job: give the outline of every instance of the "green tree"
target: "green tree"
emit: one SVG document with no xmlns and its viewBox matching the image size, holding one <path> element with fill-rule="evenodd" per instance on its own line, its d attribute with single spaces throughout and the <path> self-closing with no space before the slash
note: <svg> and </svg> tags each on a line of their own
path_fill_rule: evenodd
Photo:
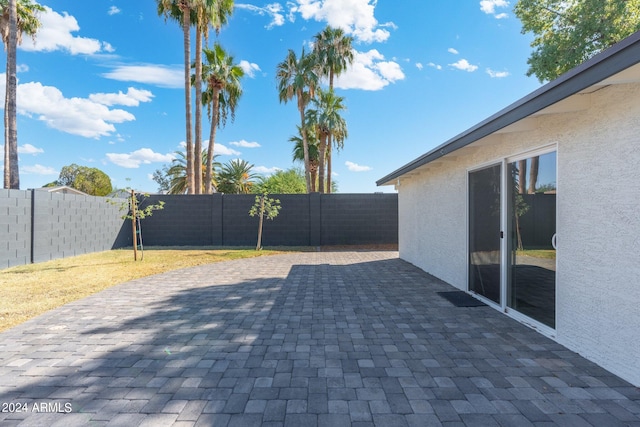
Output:
<svg viewBox="0 0 640 427">
<path fill-rule="evenodd" d="M 163 165 L 162 169 L 157 169 L 153 172 L 152 177 L 153 181 L 155 181 L 158 185 L 158 192 L 165 194 L 169 193 L 171 186 L 171 180 L 169 174 L 169 166 Z"/>
<path fill-rule="evenodd" d="M 296 97 L 298 110 L 300 115 L 300 124 L 302 128 L 302 133 L 304 157 L 305 179 L 307 192 L 311 192 L 311 185 L 308 142 L 305 124 L 305 111 L 318 86 L 318 77 L 314 69 L 315 65 L 315 59 L 313 55 L 306 55 L 303 47 L 303 51 L 299 59 L 293 50 L 289 50 L 286 59 L 278 64 L 276 76 L 278 84 L 279 100 L 285 103 Z"/>
<path fill-rule="evenodd" d="M 522 33 L 532 32 L 535 37 L 530 46 L 534 49 L 528 60 L 529 68 L 527 75 L 535 75 L 540 82 L 552 80 L 640 29 L 640 0 L 519 0 L 515 7 L 515 14 L 522 21 Z"/>
<path fill-rule="evenodd" d="M 272 220 L 277 217 L 281 208 L 280 200 L 271 198 L 266 194 L 256 196 L 254 205 L 252 207 L 249 212 L 249 216 L 259 216 L 258 236 L 256 250 L 261 250 L 263 222 L 264 218 Z"/>
<path fill-rule="evenodd" d="M 340 146 L 347 135 L 347 126 L 345 121 L 341 114 L 345 109 L 343 97 L 336 96 L 332 89 L 326 91 L 318 90 L 318 97 L 313 99 L 314 109 L 307 110 L 308 120 L 315 123 L 319 140 L 319 161 L 318 170 L 319 192 L 324 194 L 325 190 L 325 164 L 328 142 L 332 136 Z"/>
<path fill-rule="evenodd" d="M 38 13 L 45 10 L 42 6 L 29 0 L 0 0 L 0 32 L 7 53 L 6 68 L 6 86 L 4 116 L 5 133 L 4 138 L 4 188 L 13 189 L 19 189 L 19 179 L 17 122 L 17 47 L 21 42 L 23 33 L 35 38 L 36 33 L 41 24 L 37 17 Z"/>
<path fill-rule="evenodd" d="M 311 185 L 311 193 L 316 191 L 318 164 L 319 153 L 318 148 L 318 139 L 315 130 L 315 124 L 311 124 L 311 126 L 307 123 L 307 130 L 308 148 Z M 292 153 L 294 161 L 300 161 L 304 164 L 304 150 L 301 127 L 297 125 L 298 135 L 290 136 L 289 141 L 294 143 L 294 145 Z M 303 173 L 303 179 L 304 177 L 304 171 Z"/>
<path fill-rule="evenodd" d="M 211 165 L 213 160 L 216 132 L 216 128 L 224 126 L 230 114 L 232 122 L 235 118 L 235 111 L 242 92 L 240 80 L 244 75 L 242 68 L 234 63 L 234 58 L 226 53 L 219 43 L 215 43 L 214 48 L 204 50 L 206 61 L 203 71 L 203 78 L 206 83 L 206 90 L 203 94 L 202 99 L 203 104 L 206 105 L 211 122 L 211 126 L 207 152 L 206 171 L 212 171 Z M 210 184 L 205 187 L 205 193 L 212 193 L 212 188 Z M 210 177 L 205 177 L 205 182 L 211 183 Z"/>
<path fill-rule="evenodd" d="M 165 201 L 159 201 L 155 204 L 145 203 L 150 194 L 142 193 L 138 193 L 128 187 L 126 190 L 130 195 L 127 199 L 117 198 L 119 199 L 107 199 L 107 203 L 118 207 L 120 211 L 127 212 L 120 218 L 131 220 L 132 226 L 132 235 L 134 262 L 138 259 L 137 253 L 140 246 L 142 253 L 141 261 L 144 257 L 144 252 L 142 242 L 140 226 L 140 221 L 147 217 L 152 216 L 154 211 L 164 209 Z"/>
<path fill-rule="evenodd" d="M 354 61 L 353 38 L 345 35 L 344 30 L 328 26 L 314 37 L 314 52 L 316 59 L 316 64 L 322 76 L 328 77 L 329 81 L 329 89 L 333 91 L 334 85 L 334 76 L 342 74 Z M 326 157 L 327 179 L 327 192 L 331 192 L 332 157 L 333 137 L 330 133 L 327 140 Z M 336 141 L 341 146 L 343 141 Z"/>
<path fill-rule="evenodd" d="M 206 36 L 209 26 L 213 26 L 218 31 L 224 23 L 226 23 L 233 10 L 233 0 L 156 0 L 158 8 L 158 14 L 174 20 L 180 23 L 183 31 L 185 101 L 186 135 L 186 158 L 188 194 L 200 193 L 201 184 L 200 173 L 196 174 L 196 154 L 201 151 L 201 104 L 200 100 L 202 79 L 201 68 L 202 39 Z M 191 41 L 190 30 L 192 24 L 196 29 L 196 44 L 195 75 L 194 84 L 196 88 L 196 126 L 195 145 L 193 144 L 192 125 L 191 88 Z"/>
<path fill-rule="evenodd" d="M 227 194 L 250 194 L 257 175 L 252 172 L 253 165 L 244 160 L 236 159 L 223 165 L 219 174 L 218 181 L 218 191 Z"/>
<path fill-rule="evenodd" d="M 252 192 L 256 194 L 262 194 L 266 193 L 273 194 L 306 194 L 306 187 L 304 175 L 304 170 L 297 168 L 292 168 L 285 171 L 281 170 L 278 171 L 268 177 L 259 177 L 257 182 L 253 186 Z"/>
<path fill-rule="evenodd" d="M 196 0 L 194 7 L 196 14 L 194 23 L 196 28 L 196 32 L 195 59 L 194 63 L 195 73 L 193 78 L 196 96 L 195 103 L 195 142 L 194 153 L 198 153 L 202 151 L 202 112 L 203 100 L 202 85 L 203 79 L 202 56 L 203 50 L 202 43 L 203 39 L 208 41 L 208 32 L 210 25 L 218 34 L 223 24 L 226 24 L 233 11 L 234 0 Z M 196 193 L 211 193 L 212 189 L 211 185 L 206 185 L 206 182 L 211 183 L 211 177 L 206 178 L 205 175 L 197 172 L 202 167 L 194 161 L 194 182 Z M 211 162 L 208 162 L 208 168 L 203 169 L 206 171 L 211 171 Z M 210 152 L 210 159 L 212 162 L 213 156 L 213 151 Z"/>
<path fill-rule="evenodd" d="M 80 166 L 76 164 L 71 164 L 62 168 L 58 179 L 53 183 L 56 185 L 61 185 L 70 187 L 76 189 L 93 196 L 105 196 L 111 193 L 113 189 L 109 176 L 102 171 L 96 168 L 91 168 L 84 166 Z"/>
<path fill-rule="evenodd" d="M 165 165 L 162 169 L 156 170 L 153 174 L 153 180 L 159 184 L 159 190 L 170 194 L 185 194 L 187 191 L 186 166 L 186 158 L 184 152 L 175 151 L 175 157 L 170 166 Z M 201 160 L 202 166 L 201 170 L 203 175 L 202 182 L 203 187 L 207 184 L 206 172 L 207 152 L 203 150 L 201 154 Z M 216 170 L 221 164 L 213 161 L 211 172 L 209 175 L 212 183 L 212 188 L 216 186 Z"/>
<path fill-rule="evenodd" d="M 195 4 L 195 0 L 157 0 L 158 14 L 177 21 L 181 24 L 183 35 L 184 75 L 185 101 L 186 155 L 186 184 L 188 193 L 194 193 L 195 184 L 194 177 L 194 149 L 192 135 L 191 81 L 190 80 L 191 49 L 190 28 L 192 19 L 195 14 L 192 6 Z"/>
</svg>

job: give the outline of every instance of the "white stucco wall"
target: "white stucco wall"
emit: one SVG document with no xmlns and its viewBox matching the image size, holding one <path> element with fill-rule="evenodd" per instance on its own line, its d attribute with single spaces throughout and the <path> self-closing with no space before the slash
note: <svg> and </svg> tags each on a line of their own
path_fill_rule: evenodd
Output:
<svg viewBox="0 0 640 427">
<path fill-rule="evenodd" d="M 538 116 L 533 130 L 494 135 L 476 143 L 478 150 L 463 149 L 453 153 L 455 160 L 431 167 L 418 175 L 402 176 L 399 188 L 399 229 L 400 257 L 461 289 L 467 288 L 467 169 L 516 155 L 552 143 L 557 144 L 558 173 L 557 226 L 558 241 L 557 260 L 557 310 L 556 339 L 562 344 L 636 385 L 640 385 L 640 84 L 627 84 L 605 87 L 587 96 L 591 107 L 577 112 Z"/>
</svg>

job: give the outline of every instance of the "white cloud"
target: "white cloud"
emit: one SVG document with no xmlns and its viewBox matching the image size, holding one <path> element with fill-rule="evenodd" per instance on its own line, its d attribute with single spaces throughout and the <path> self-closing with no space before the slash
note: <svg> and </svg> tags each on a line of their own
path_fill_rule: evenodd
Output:
<svg viewBox="0 0 640 427">
<path fill-rule="evenodd" d="M 89 97 L 90 100 L 107 106 L 119 105 L 128 106 L 138 106 L 142 102 L 150 102 L 154 96 L 150 91 L 137 89 L 129 87 L 126 94 L 121 91 L 117 93 L 103 93 L 91 94 Z"/>
<path fill-rule="evenodd" d="M 424 68 L 423 64 L 418 62 L 418 63 L 415 64 L 416 67 L 420 70 L 422 70 Z"/>
<path fill-rule="evenodd" d="M 171 162 L 174 158 L 174 154 L 165 154 L 155 153 L 151 148 L 143 148 L 127 154 L 121 153 L 107 153 L 106 155 L 109 161 L 124 168 L 139 168 L 141 164 L 146 164 L 167 162 Z"/>
<path fill-rule="evenodd" d="M 166 88 L 180 88 L 184 89 L 184 71 L 180 66 L 170 67 L 162 65 L 145 64 L 143 65 L 123 65 L 115 67 L 112 71 L 103 74 L 102 76 L 106 78 L 121 81 L 127 81 L 154 85 Z"/>
<path fill-rule="evenodd" d="M 449 47 L 448 52 L 453 54 L 455 55 L 459 54 L 459 53 L 456 49 L 452 48 L 450 48 Z"/>
<path fill-rule="evenodd" d="M 360 52 L 354 51 L 354 62 L 345 72 L 336 78 L 335 83 L 335 88 L 346 89 L 381 90 L 386 86 L 399 80 L 403 80 L 405 76 L 399 64 L 391 61 L 384 61 L 384 56 L 374 49 L 367 52 Z"/>
<path fill-rule="evenodd" d="M 76 19 L 64 11 L 62 15 L 45 6 L 45 11 L 39 14 L 39 18 L 41 25 L 37 33 L 35 42 L 29 37 L 25 38 L 21 47 L 25 51 L 52 51 L 63 50 L 68 52 L 73 55 L 82 54 L 90 55 L 99 53 L 105 50 L 105 44 L 97 39 L 75 36 L 72 34 L 81 30 Z"/>
<path fill-rule="evenodd" d="M 271 167 L 271 168 L 264 166 L 257 166 L 253 168 L 252 167 L 252 171 L 263 175 L 270 175 L 277 172 L 282 170 L 281 168 L 275 167 Z"/>
<path fill-rule="evenodd" d="M 114 6 L 111 6 L 108 11 L 108 15 L 113 15 L 121 13 L 121 11 L 118 7 Z"/>
<path fill-rule="evenodd" d="M 235 4 L 235 8 L 241 9 L 248 10 L 254 13 L 258 14 L 262 16 L 266 15 L 270 17 L 272 21 L 264 28 L 270 29 L 277 26 L 281 26 L 285 24 L 285 19 L 283 13 L 284 11 L 282 7 L 279 3 L 273 3 L 260 7 L 249 4 Z"/>
<path fill-rule="evenodd" d="M 262 146 L 259 143 L 255 142 L 250 142 L 245 140 L 242 140 L 238 141 L 230 142 L 230 145 L 246 148 L 257 148 Z"/>
<path fill-rule="evenodd" d="M 511 4 L 506 0 L 484 0 L 480 1 L 480 10 L 485 13 L 490 15 L 494 15 L 495 18 L 499 19 L 503 19 L 509 16 L 505 13 L 499 13 L 495 10 L 498 8 L 504 8 L 509 6 Z"/>
<path fill-rule="evenodd" d="M 25 72 L 29 71 L 29 69 L 28 65 L 24 64 L 18 64 L 16 68 L 16 72 L 20 73 L 21 72 Z"/>
<path fill-rule="evenodd" d="M 462 59 L 454 63 L 449 65 L 460 70 L 466 71 L 469 72 L 473 72 L 477 70 L 478 66 L 470 64 L 466 59 Z"/>
<path fill-rule="evenodd" d="M 26 174 L 45 175 L 57 175 L 60 173 L 53 168 L 44 166 L 37 164 L 33 166 L 28 166 L 20 167 L 20 171 Z"/>
<path fill-rule="evenodd" d="M 334 27 L 341 28 L 348 34 L 353 36 L 356 41 L 368 43 L 375 42 L 382 42 L 388 39 L 390 35 L 389 31 L 383 28 L 397 28 L 392 22 L 379 24 L 373 13 L 378 0 L 296 0 L 297 5 L 290 3 L 290 14 L 298 13 L 306 20 L 313 19 L 320 22 L 325 22 Z"/>
<path fill-rule="evenodd" d="M 44 153 L 44 149 L 38 148 L 30 144 L 25 144 L 18 147 L 18 153 L 23 154 L 35 155 L 39 154 Z"/>
<path fill-rule="evenodd" d="M 251 78 L 254 78 L 256 72 L 261 71 L 260 67 L 256 64 L 245 60 L 241 60 L 239 64 L 239 65 L 247 76 Z"/>
<path fill-rule="evenodd" d="M 17 85 L 17 105 L 18 113 L 31 117 L 35 117 L 39 120 L 45 122 L 48 127 L 72 134 L 90 138 L 98 138 L 102 136 L 108 136 L 116 131 L 114 123 L 121 123 L 136 120 L 134 115 L 121 109 L 111 109 L 107 106 L 87 98 L 65 98 L 63 94 L 57 87 L 45 86 L 38 82 L 31 82 Z M 5 74 L 0 72 L 0 97 L 5 98 Z"/>
<path fill-rule="evenodd" d="M 219 143 L 215 143 L 214 148 L 214 154 L 217 155 L 224 155 L 237 156 L 241 155 L 241 152 L 232 149 L 227 147 L 224 145 Z M 205 146 L 204 143 L 203 141 L 203 146 Z M 208 141 L 205 142 L 208 144 Z"/>
<path fill-rule="evenodd" d="M 486 71 L 489 76 L 493 78 L 504 78 L 509 76 L 511 74 L 510 73 L 506 71 L 498 72 L 493 70 L 489 68 L 488 67 Z"/>
<path fill-rule="evenodd" d="M 428 63 L 427 65 L 430 67 L 434 68 L 438 70 L 442 70 L 442 66 L 438 64 L 436 64 L 432 62 Z"/>
<path fill-rule="evenodd" d="M 350 161 L 346 161 L 345 164 L 347 167 L 349 171 L 356 172 L 363 172 L 372 170 L 372 168 L 368 166 L 359 165 L 356 163 Z"/>
</svg>

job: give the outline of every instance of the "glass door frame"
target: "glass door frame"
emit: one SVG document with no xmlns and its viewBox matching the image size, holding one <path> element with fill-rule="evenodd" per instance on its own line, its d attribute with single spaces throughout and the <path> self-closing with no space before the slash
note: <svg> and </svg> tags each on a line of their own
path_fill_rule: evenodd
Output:
<svg viewBox="0 0 640 427">
<path fill-rule="evenodd" d="M 504 272 L 505 238 L 500 238 L 500 289 L 499 296 L 500 304 L 478 293 L 471 290 L 470 277 L 470 264 L 469 260 L 470 254 L 470 243 L 472 220 L 470 217 L 470 176 L 472 173 L 500 165 L 500 229 L 503 232 L 506 219 L 505 214 L 504 204 L 506 200 L 504 196 L 506 180 L 504 176 L 506 168 L 504 159 L 483 163 L 467 169 L 466 174 L 466 223 L 467 227 L 466 234 L 466 252 L 467 256 L 466 271 L 467 282 L 466 283 L 466 290 L 471 293 L 477 298 L 488 305 L 500 310 L 504 312 L 505 304 L 505 283 L 506 273 Z"/>
<path fill-rule="evenodd" d="M 554 143 L 518 153 L 511 156 L 477 165 L 466 170 L 466 219 L 467 229 L 466 248 L 467 260 L 469 256 L 469 242 L 471 222 L 469 200 L 469 175 L 474 172 L 501 164 L 501 186 L 500 190 L 501 206 L 500 220 L 502 235 L 500 247 L 500 300 L 499 304 L 473 291 L 473 295 L 490 306 L 504 312 L 509 316 L 551 338 L 555 338 L 556 330 L 509 307 L 507 303 L 508 269 L 510 255 L 509 250 L 508 228 L 509 224 L 509 207 L 508 192 L 510 187 L 508 181 L 510 177 L 508 164 L 521 160 L 554 152 L 558 153 L 558 144 Z M 467 292 L 471 292 L 469 280 L 469 262 L 467 262 L 466 269 L 467 282 L 466 287 Z M 558 155 L 556 155 L 556 186 L 558 186 Z M 557 322 L 557 285 L 556 287 L 556 326 Z M 558 209 L 556 209 L 556 224 L 558 224 Z M 556 269 L 556 285 L 557 283 L 557 267 Z M 559 232 L 556 227 L 556 234 Z"/>
<path fill-rule="evenodd" d="M 508 273 L 508 269 L 510 253 L 509 239 L 506 238 L 502 240 L 501 278 L 502 294 L 503 297 L 501 309 L 511 317 L 537 330 L 544 335 L 555 338 L 556 330 L 508 306 L 507 296 L 509 282 Z M 503 162 L 503 184 L 502 182 L 503 194 L 502 206 L 503 214 L 503 220 L 502 227 L 506 236 L 509 228 L 509 207 L 508 192 L 510 187 L 508 181 L 510 177 L 509 168 L 509 164 L 533 157 L 556 152 L 556 187 L 558 184 L 558 145 L 555 143 L 524 152 L 505 158 Z M 557 260 L 556 262 L 555 313 L 557 326 Z M 558 210 L 556 207 L 556 227 L 558 223 Z"/>
</svg>

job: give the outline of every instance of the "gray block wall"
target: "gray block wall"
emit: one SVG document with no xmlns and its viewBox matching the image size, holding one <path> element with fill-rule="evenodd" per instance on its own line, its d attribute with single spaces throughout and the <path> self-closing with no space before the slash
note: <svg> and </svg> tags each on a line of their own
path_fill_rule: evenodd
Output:
<svg viewBox="0 0 640 427">
<path fill-rule="evenodd" d="M 269 195 L 280 200 L 282 208 L 279 215 L 273 220 L 265 220 L 263 228 L 263 246 L 303 246 L 381 244 L 398 244 L 397 208 L 397 194 L 320 194 L 316 193 L 308 195 Z M 183 195 L 179 196 L 155 195 L 148 198 L 147 203 L 156 203 L 160 200 L 165 202 L 165 209 L 142 221 L 143 244 L 150 246 L 254 246 L 257 240 L 258 217 L 250 217 L 248 213 L 255 200 L 255 195 L 215 195 Z"/>
<path fill-rule="evenodd" d="M 31 255 L 31 193 L 27 191 L 0 189 L 0 268 L 3 268 L 30 263 Z"/>
<path fill-rule="evenodd" d="M 0 269 L 14 266 L 106 250 L 127 245 L 126 234 L 121 234 L 124 224 L 118 207 L 107 203 L 106 198 L 68 194 L 51 193 L 40 190 L 0 190 L 0 247 Z"/>
<path fill-rule="evenodd" d="M 107 203 L 107 198 L 54 193 L 38 190 L 0 190 L 0 269 L 14 266 L 123 247 L 132 245 L 131 221 L 122 221 L 120 207 Z M 277 218 L 263 222 L 263 246 L 307 246 L 375 244 L 398 244 L 398 207 L 396 194 L 339 194 L 323 195 L 315 193 L 308 195 L 271 195 L 280 200 L 282 208 Z M 250 217 L 248 213 L 255 200 L 255 195 L 154 195 L 143 201 L 140 207 L 163 200 L 166 208 L 141 221 L 143 243 L 147 246 L 253 246 L 257 243 L 258 217 Z"/>
</svg>

